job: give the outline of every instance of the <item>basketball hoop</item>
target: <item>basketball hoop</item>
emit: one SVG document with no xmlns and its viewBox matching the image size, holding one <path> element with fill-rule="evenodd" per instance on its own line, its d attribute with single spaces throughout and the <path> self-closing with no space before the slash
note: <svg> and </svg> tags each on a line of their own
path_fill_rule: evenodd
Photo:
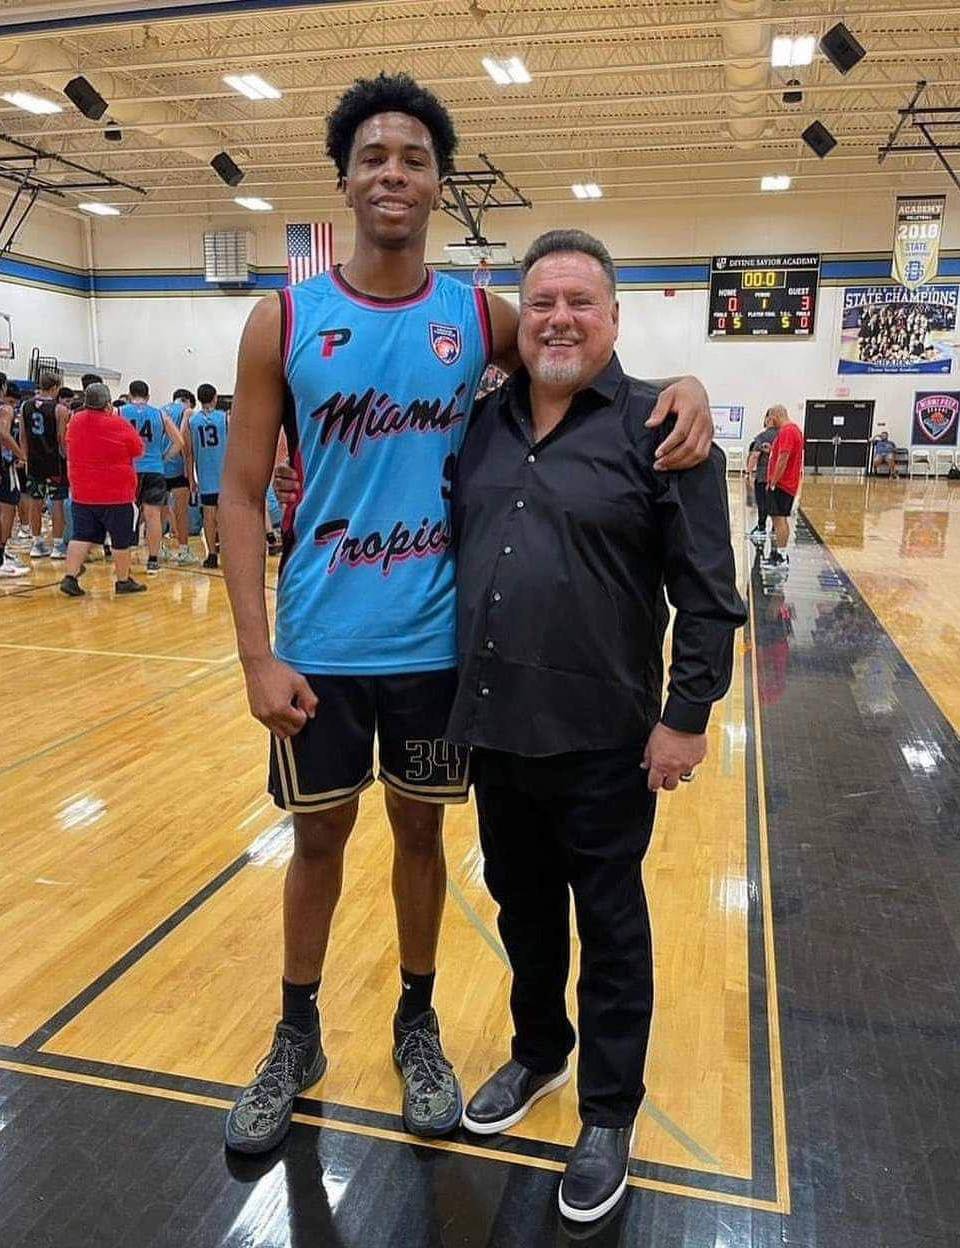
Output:
<svg viewBox="0 0 960 1248">
<path fill-rule="evenodd" d="M 492 277 L 492 272 L 489 265 L 489 261 L 485 258 L 481 258 L 476 268 L 473 273 L 473 286 L 480 288 L 485 288 L 490 285 Z"/>
<path fill-rule="evenodd" d="M 15 350 L 12 335 L 12 321 L 10 316 L 4 313 L 0 313 L 0 360 L 12 360 L 15 356 Z"/>
</svg>

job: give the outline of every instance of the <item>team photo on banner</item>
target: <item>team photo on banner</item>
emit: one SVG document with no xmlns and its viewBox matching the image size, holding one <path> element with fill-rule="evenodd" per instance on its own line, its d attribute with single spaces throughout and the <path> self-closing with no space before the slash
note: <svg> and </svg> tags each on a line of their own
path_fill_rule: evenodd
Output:
<svg viewBox="0 0 960 1248">
<path fill-rule="evenodd" d="M 848 287 L 844 292 L 839 370 L 839 374 L 908 374 L 912 373 L 951 374 L 958 346 L 957 317 L 960 288 L 956 285 L 922 286 L 913 291 L 901 286 L 877 287 Z"/>
</svg>

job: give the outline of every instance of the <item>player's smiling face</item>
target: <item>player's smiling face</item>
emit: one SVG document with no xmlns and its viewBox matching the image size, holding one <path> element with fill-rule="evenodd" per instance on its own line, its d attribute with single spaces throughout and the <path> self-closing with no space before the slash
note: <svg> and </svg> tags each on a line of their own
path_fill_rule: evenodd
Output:
<svg viewBox="0 0 960 1248">
<path fill-rule="evenodd" d="M 355 211 L 359 229 L 378 246 L 401 249 L 425 236 L 431 211 L 440 206 L 441 191 L 437 159 L 430 130 L 409 114 L 390 112 L 371 116 L 356 129 L 345 184 L 347 206 Z"/>
</svg>

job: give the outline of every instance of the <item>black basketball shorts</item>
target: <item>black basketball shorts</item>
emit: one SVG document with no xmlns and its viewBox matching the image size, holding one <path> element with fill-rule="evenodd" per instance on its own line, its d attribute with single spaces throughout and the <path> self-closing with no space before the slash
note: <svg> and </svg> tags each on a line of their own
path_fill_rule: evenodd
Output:
<svg viewBox="0 0 960 1248">
<path fill-rule="evenodd" d="M 73 540 L 98 544 L 106 543 L 108 535 L 114 550 L 120 552 L 128 549 L 135 543 L 135 511 L 133 503 L 119 504 L 84 504 L 74 502 L 72 506 Z"/>
<path fill-rule="evenodd" d="M 15 466 L 10 463 L 0 461 L 0 504 L 15 506 L 20 502 L 20 482 Z"/>
<path fill-rule="evenodd" d="M 189 489 L 189 484 L 185 475 L 181 474 L 176 476 L 165 476 L 165 485 L 168 493 L 178 489 Z"/>
<path fill-rule="evenodd" d="M 378 778 L 389 788 L 406 797 L 430 803 L 449 804 L 466 802 L 469 788 L 469 749 L 445 741 L 444 733 L 457 684 L 456 668 L 441 671 L 399 675 L 367 676 L 306 675 L 318 701 L 315 715 L 297 735 L 282 741 L 271 737 L 269 791 L 278 806 L 295 813 L 322 812 L 351 800 L 374 782 L 373 751 L 375 734 L 380 748 Z"/>
<path fill-rule="evenodd" d="M 167 504 L 167 488 L 165 478 L 161 473 L 151 472 L 137 473 L 138 486 L 137 497 L 137 504 L 141 507 L 146 505 L 163 507 Z"/>
<path fill-rule="evenodd" d="M 26 491 L 34 501 L 65 501 L 69 496 L 69 488 L 67 482 L 59 478 L 50 479 L 33 477 L 28 475 L 26 481 Z"/>
<path fill-rule="evenodd" d="M 795 500 L 795 496 L 780 488 L 771 489 L 767 489 L 767 502 L 768 512 L 771 517 L 780 517 L 785 518 L 791 516 Z"/>
</svg>

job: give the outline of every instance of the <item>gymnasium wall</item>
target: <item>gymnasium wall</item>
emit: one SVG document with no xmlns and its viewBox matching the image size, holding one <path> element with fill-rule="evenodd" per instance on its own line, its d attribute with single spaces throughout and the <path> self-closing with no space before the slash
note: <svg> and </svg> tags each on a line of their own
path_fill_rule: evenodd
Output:
<svg viewBox="0 0 960 1248">
<path fill-rule="evenodd" d="M 11 376 L 27 376 L 31 348 L 39 346 L 46 351 L 52 348 L 64 359 L 85 360 L 93 349 L 90 327 L 89 282 L 84 240 L 84 223 L 74 217 L 37 203 L 17 237 L 14 253 L 0 263 L 0 311 L 13 317 L 13 332 L 17 355 L 14 361 L 0 363 L 0 367 Z M 9 200 L 4 194 L 0 198 L 0 216 L 5 211 Z"/>
<path fill-rule="evenodd" d="M 850 278 L 828 279 L 821 289 L 816 338 L 811 341 L 709 342 L 706 337 L 706 289 L 684 287 L 690 264 L 722 252 L 819 251 L 849 274 L 852 264 L 869 264 L 879 274 L 888 273 L 893 214 L 892 194 L 848 194 L 722 197 L 658 200 L 635 203 L 561 201 L 488 217 L 488 236 L 508 242 L 517 257 L 538 233 L 559 223 L 587 228 L 605 240 L 620 265 L 630 265 L 637 282 L 621 290 L 621 358 L 630 372 L 658 376 L 691 371 L 705 379 L 714 402 L 746 404 L 748 434 L 759 428 L 763 410 L 774 401 L 784 402 L 800 417 L 807 398 L 859 397 L 876 399 L 879 419 L 900 443 L 908 442 L 913 391 L 938 385 L 937 378 L 837 376 L 842 283 Z M 233 388 L 236 346 L 254 297 L 283 282 L 285 220 L 333 219 L 338 259 L 349 256 L 353 221 L 342 211 L 283 212 L 260 217 L 244 212 L 211 218 L 196 214 L 185 201 L 182 215 L 151 221 L 128 218 L 76 223 L 46 214 L 19 243 L 23 251 L 62 266 L 83 261 L 83 228 L 90 228 L 94 294 L 90 299 L 41 297 L 21 289 L 10 297 L 21 302 L 25 333 L 17 332 L 28 355 L 29 329 L 35 327 L 45 348 L 70 358 L 95 326 L 100 362 L 121 369 L 126 380 L 143 375 L 163 397 L 175 386 L 208 380 L 227 392 Z M 201 273 L 203 230 L 239 225 L 255 233 L 256 288 L 239 293 L 205 285 Z M 429 260 L 444 262 L 443 243 L 462 239 L 462 227 L 438 213 L 431 228 Z M 960 249 L 960 213 L 948 211 L 944 244 L 948 253 Z"/>
</svg>

